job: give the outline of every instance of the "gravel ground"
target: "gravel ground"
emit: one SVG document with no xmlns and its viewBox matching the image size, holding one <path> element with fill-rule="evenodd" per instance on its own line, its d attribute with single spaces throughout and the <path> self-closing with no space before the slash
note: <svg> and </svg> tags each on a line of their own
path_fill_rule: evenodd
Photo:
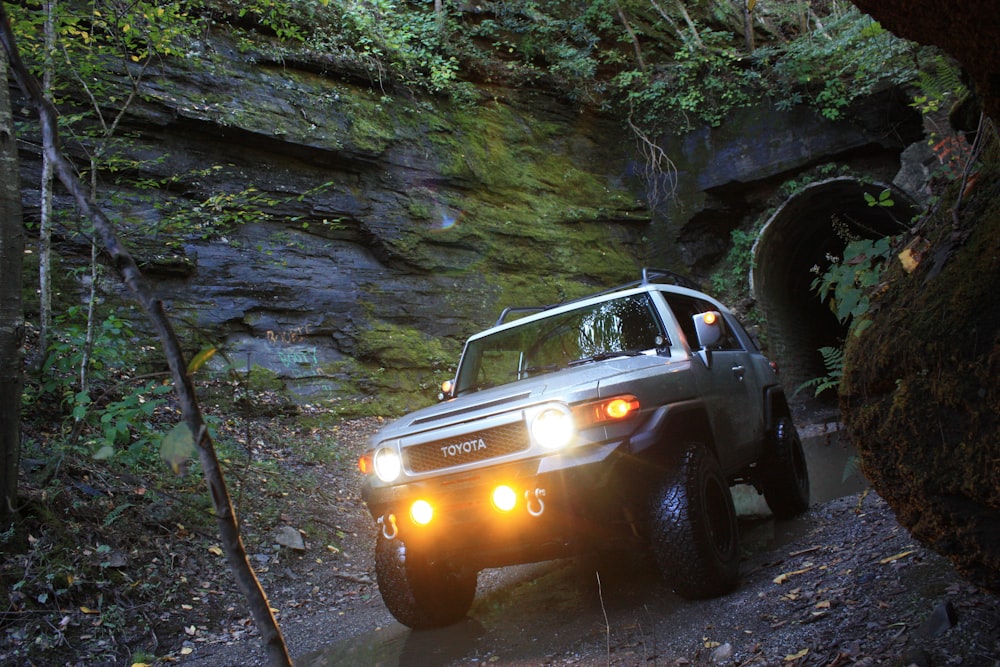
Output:
<svg viewBox="0 0 1000 667">
<path fill-rule="evenodd" d="M 741 524 L 745 555 L 739 589 L 719 599 L 695 602 L 681 600 L 660 583 L 653 569 L 640 557 L 598 562 L 584 557 L 482 572 L 476 601 L 468 621 L 445 630 L 415 633 L 396 623 L 382 605 L 376 586 L 371 554 L 374 532 L 358 496 L 357 479 L 345 470 L 328 472 L 325 495 L 333 520 L 343 529 L 345 540 L 336 551 L 307 543 L 303 553 L 283 549 L 267 556 L 262 576 L 296 665 L 747 665 L 835 666 L 850 665 L 892 665 L 997 667 L 1000 663 L 1000 599 L 962 580 L 947 561 L 914 542 L 876 493 L 861 492 L 815 506 L 803 516 L 789 522 L 743 516 Z M 223 667 L 265 664 L 252 623 L 240 614 L 240 600 L 229 590 L 218 603 L 231 611 L 221 628 L 200 628 L 174 656 L 178 665 Z M 337 436 L 352 454 L 361 451 L 368 434 L 379 425 L 374 419 L 344 423 Z"/>
</svg>

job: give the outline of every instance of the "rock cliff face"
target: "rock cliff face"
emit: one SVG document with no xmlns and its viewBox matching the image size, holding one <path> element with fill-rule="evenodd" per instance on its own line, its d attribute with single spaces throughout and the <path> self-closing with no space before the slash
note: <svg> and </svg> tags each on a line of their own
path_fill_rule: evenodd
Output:
<svg viewBox="0 0 1000 667">
<path fill-rule="evenodd" d="M 1000 362 L 1000 176 L 995 168 L 980 170 L 962 207 L 942 206 L 937 214 L 922 222 L 917 246 L 923 261 L 911 274 L 895 261 L 886 273 L 870 328 L 848 343 L 841 397 L 843 418 L 861 455 L 864 473 L 915 537 L 951 559 L 969 578 L 993 591 L 1000 592 L 1000 488 L 997 461 L 1000 456 L 1000 394 L 996 380 Z M 952 201 L 955 191 L 943 201 Z"/>
<path fill-rule="evenodd" d="M 948 4 L 946 14 L 942 15 L 940 3 L 929 0 L 853 0 L 853 4 L 879 21 L 889 30 L 901 37 L 923 44 L 939 46 L 959 61 L 969 76 L 983 102 L 984 110 L 994 119 L 1000 118 L 1000 65 L 995 56 L 1000 46 L 1000 29 L 996 17 L 996 4 L 990 0 L 955 0 Z"/>
<path fill-rule="evenodd" d="M 994 121 L 993 128 L 981 133 L 988 146 L 967 183 L 956 184 L 920 222 L 915 246 L 924 260 L 910 275 L 894 264 L 887 273 L 884 287 L 873 304 L 872 324 L 862 336 L 848 341 L 841 395 L 842 414 L 861 456 L 863 469 L 877 491 L 887 499 L 900 521 L 915 537 L 951 559 L 970 579 L 994 592 L 1000 592 L 1000 480 L 997 463 L 1000 458 L 1000 399 L 996 379 L 1000 357 L 1000 176 L 997 171 L 996 123 L 1000 118 L 1000 66 L 994 55 L 1000 43 L 995 4 L 982 0 L 957 0 L 943 17 L 938 4 L 925 0 L 854 0 L 856 4 L 901 36 L 941 47 L 957 58 L 971 79 L 984 110 Z"/>
<path fill-rule="evenodd" d="M 465 336 L 491 323 L 506 304 L 555 302 L 635 278 L 641 265 L 668 267 L 702 281 L 724 266 L 733 230 L 751 232 L 788 194 L 786 182 L 844 169 L 861 183 L 891 182 L 904 146 L 921 138 L 920 124 L 898 92 L 890 90 L 854 109 L 849 121 L 830 123 L 806 108 L 778 113 L 767 102 L 730 118 L 723 126 L 660 139 L 677 172 L 650 180 L 635 140 L 620 120 L 580 107 L 544 90 L 480 88 L 480 100 L 465 107 L 405 94 L 313 64 L 275 63 L 249 58 L 217 39 L 183 62 L 173 62 L 143 76 L 141 100 L 129 109 L 121 129 L 137 138 L 119 158 L 145 187 L 117 183 L 113 173 L 102 174 L 105 207 L 134 238 L 136 253 L 194 349 L 204 343 L 219 345 L 238 369 L 258 368 L 306 400 L 378 400 L 378 412 L 399 411 L 433 399 L 438 383 L 449 376 Z M 25 209 L 37 211 L 37 155 L 24 154 Z M 66 236 L 59 250 L 70 263 L 89 253 Z M 673 196 L 651 208 L 651 188 L 673 187 Z M 820 257 L 835 240 L 829 232 L 809 250 Z M 829 227 L 828 217 L 799 223 Z"/>
</svg>

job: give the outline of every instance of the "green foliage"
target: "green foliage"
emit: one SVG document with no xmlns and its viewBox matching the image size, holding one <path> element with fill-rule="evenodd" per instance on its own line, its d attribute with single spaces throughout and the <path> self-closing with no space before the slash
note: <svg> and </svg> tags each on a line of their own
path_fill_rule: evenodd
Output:
<svg viewBox="0 0 1000 667">
<path fill-rule="evenodd" d="M 276 0 L 240 0 L 236 6 L 236 16 L 242 19 L 250 18 L 254 23 L 265 31 L 272 32 L 280 41 L 302 41 L 306 39 L 308 29 L 304 26 L 308 23 L 309 12 L 302 13 L 304 9 L 308 9 L 311 3 L 274 2 Z M 323 8 L 329 4 L 328 0 L 320 0 L 318 4 Z"/>
<path fill-rule="evenodd" d="M 64 313 L 54 316 L 54 335 L 43 368 L 43 378 L 39 391 L 44 394 L 59 394 L 64 400 L 74 393 L 87 342 L 86 309 L 81 306 L 71 306 Z M 134 347 L 135 335 L 130 322 L 110 312 L 95 329 L 87 375 L 94 381 L 99 382 L 109 378 L 109 369 L 127 365 Z"/>
<path fill-rule="evenodd" d="M 98 424 L 94 424 L 96 433 L 89 441 L 95 459 L 122 458 L 127 464 L 134 465 L 153 460 L 148 447 L 152 440 L 159 435 L 152 418 L 157 408 L 165 403 L 164 396 L 172 391 L 172 385 L 155 382 L 149 382 L 124 394 L 120 400 L 110 401 L 98 414 Z M 82 407 L 85 396 L 81 396 L 76 408 Z M 75 408 L 74 417 L 79 412 Z"/>
<path fill-rule="evenodd" d="M 761 92 L 758 74 L 746 66 L 743 54 L 733 45 L 731 34 L 707 29 L 701 32 L 702 45 L 687 43 L 674 53 L 670 63 L 654 72 L 634 70 L 622 72 L 615 79 L 616 86 L 620 91 L 623 106 L 630 111 L 633 122 L 642 127 L 657 127 L 672 118 L 682 131 L 693 127 L 697 121 L 717 128 L 729 112 L 737 108 L 748 106 Z"/>
<path fill-rule="evenodd" d="M 916 84 L 921 93 L 915 95 L 911 104 L 923 114 L 931 114 L 943 109 L 968 93 L 968 89 L 962 79 L 961 69 L 952 60 L 941 54 L 935 54 L 918 73 Z"/>
<path fill-rule="evenodd" d="M 159 456 L 170 465 L 175 474 L 182 474 L 186 469 L 189 460 L 195 449 L 195 441 L 193 433 L 186 422 L 180 422 L 160 440 Z"/>
<path fill-rule="evenodd" d="M 811 286 L 823 301 L 829 301 L 831 310 L 841 323 L 848 323 L 853 334 L 858 337 L 871 323 L 865 318 L 870 306 L 870 293 L 879 284 L 886 260 L 892 253 L 891 238 L 886 237 L 875 240 L 861 239 L 852 241 L 845 247 L 843 259 L 827 255 L 831 263 L 825 272 L 813 279 Z M 818 274 L 819 268 L 813 267 Z"/>
<path fill-rule="evenodd" d="M 843 376 L 844 360 L 844 353 L 843 348 L 826 346 L 818 349 L 827 372 L 824 376 L 810 379 L 797 387 L 794 393 L 797 394 L 804 389 L 812 388 L 816 397 L 828 390 L 836 390 Z"/>
<path fill-rule="evenodd" d="M 825 24 L 824 29 L 782 45 L 780 49 L 773 47 L 761 49 L 755 56 L 769 76 L 769 87 L 779 109 L 787 109 L 804 100 L 819 110 L 824 117 L 833 120 L 841 118 L 853 100 L 871 93 L 886 82 L 902 84 L 916 78 L 916 72 L 913 45 L 892 35 L 869 17 L 852 8 L 840 17 Z"/>
<path fill-rule="evenodd" d="M 864 199 L 869 207 L 884 207 L 888 208 L 893 207 L 895 203 L 891 196 L 892 194 L 889 189 L 883 189 L 879 194 L 877 198 L 873 195 L 867 192 L 863 193 Z"/>
<path fill-rule="evenodd" d="M 94 459 L 101 460 L 115 458 L 132 465 L 154 461 L 148 445 L 159 436 L 153 415 L 165 401 L 165 395 L 172 391 L 172 386 L 152 379 L 136 386 L 130 375 L 137 359 L 136 340 L 131 323 L 113 313 L 108 314 L 96 327 L 88 361 L 89 388 L 81 390 L 78 383 L 86 345 L 86 313 L 82 307 L 74 306 L 55 318 L 52 343 L 43 368 L 42 379 L 37 386 L 29 387 L 25 394 L 28 405 L 51 396 L 59 401 L 73 425 L 71 441 L 75 443 L 78 439 Z"/>
<path fill-rule="evenodd" d="M 253 222 L 264 222 L 272 217 L 267 211 L 278 203 L 277 199 L 261 192 L 257 187 L 250 185 L 233 192 L 223 191 L 212 195 L 202 201 L 192 201 L 180 198 L 174 198 L 157 203 L 162 216 L 145 230 L 145 234 L 163 234 L 177 239 L 210 238 L 238 226 Z"/>
<path fill-rule="evenodd" d="M 56 53 L 44 54 L 43 35 L 44 12 L 39 5 L 12 5 L 10 9 L 13 29 L 27 61 L 39 68 L 61 61 L 59 68 L 64 76 L 90 82 L 97 82 L 108 57 L 120 57 L 137 64 L 153 57 L 182 55 L 187 41 L 201 30 L 201 19 L 190 12 L 191 4 L 184 2 L 160 2 L 144 0 L 122 3 L 98 0 L 84 4 L 66 2 L 54 3 L 52 17 L 57 43 Z M 73 69 L 67 72 L 64 65 L 70 65 Z"/>
<path fill-rule="evenodd" d="M 745 231 L 741 229 L 735 229 L 730 233 L 731 243 L 727 255 L 720 268 L 710 278 L 712 293 L 725 301 L 734 302 L 738 301 L 747 291 L 750 270 L 753 258 L 752 249 L 757 237 L 758 230 Z"/>
<path fill-rule="evenodd" d="M 432 93 L 448 94 L 454 99 L 463 99 L 472 90 L 460 82 L 460 61 L 455 46 L 460 28 L 447 11 L 437 16 L 426 2 L 416 5 L 394 0 L 377 0 L 373 2 L 346 0 L 319 14 L 319 24 L 313 23 L 310 32 L 303 36 L 303 46 L 308 51 L 354 62 L 369 73 L 375 81 L 396 80 Z"/>
<path fill-rule="evenodd" d="M 124 502 L 114 507 L 104 518 L 103 523 L 104 527 L 109 527 L 115 523 L 129 508 L 135 507 L 134 503 Z"/>
</svg>

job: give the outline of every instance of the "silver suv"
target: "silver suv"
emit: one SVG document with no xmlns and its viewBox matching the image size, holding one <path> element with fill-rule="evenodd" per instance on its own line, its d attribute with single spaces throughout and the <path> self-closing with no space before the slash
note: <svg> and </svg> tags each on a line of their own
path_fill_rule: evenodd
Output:
<svg viewBox="0 0 1000 667">
<path fill-rule="evenodd" d="M 665 580 L 683 597 L 702 598 L 725 594 L 738 584 L 740 555 L 738 527 L 729 486 L 740 482 L 754 485 L 777 517 L 790 517 L 808 508 L 809 484 L 803 450 L 775 369 L 731 312 L 712 297 L 680 284 L 681 278 L 665 270 L 644 269 L 640 281 L 560 305 L 505 310 L 495 326 L 468 339 L 454 381 L 445 384 L 441 402 L 392 422 L 379 431 L 358 465 L 364 474 L 363 497 L 380 530 L 375 547 L 377 580 L 385 605 L 400 622 L 415 629 L 449 625 L 465 616 L 474 600 L 478 570 L 627 546 L 650 550 Z"/>
</svg>

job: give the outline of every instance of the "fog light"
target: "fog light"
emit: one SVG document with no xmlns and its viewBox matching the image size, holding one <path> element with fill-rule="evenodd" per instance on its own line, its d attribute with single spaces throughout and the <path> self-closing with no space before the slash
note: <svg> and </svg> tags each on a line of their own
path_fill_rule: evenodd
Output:
<svg viewBox="0 0 1000 667">
<path fill-rule="evenodd" d="M 493 504 L 499 511 L 508 512 L 513 510 L 516 505 L 517 499 L 517 494 L 512 488 L 506 485 L 500 485 L 493 490 L 492 497 Z"/>
<path fill-rule="evenodd" d="M 417 524 L 422 525 L 426 525 L 430 523 L 433 518 L 434 511 L 430 503 L 425 500 L 417 500 L 411 505 L 410 512 L 411 519 Z"/>
</svg>

